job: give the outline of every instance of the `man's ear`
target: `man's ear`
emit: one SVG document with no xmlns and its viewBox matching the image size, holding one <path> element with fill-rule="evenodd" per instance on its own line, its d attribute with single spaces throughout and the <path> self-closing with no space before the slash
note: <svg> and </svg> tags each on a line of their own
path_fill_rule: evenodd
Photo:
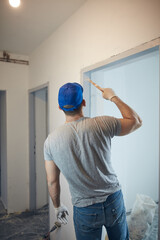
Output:
<svg viewBox="0 0 160 240">
<path fill-rule="evenodd" d="M 84 98 L 83 100 L 82 102 L 82 106 L 86 107 L 84 106 L 86 106 L 86 102 Z"/>
</svg>

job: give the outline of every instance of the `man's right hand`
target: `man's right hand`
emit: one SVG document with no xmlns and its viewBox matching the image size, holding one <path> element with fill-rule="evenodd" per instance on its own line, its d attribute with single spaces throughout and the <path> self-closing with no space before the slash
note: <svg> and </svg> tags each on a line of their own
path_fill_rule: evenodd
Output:
<svg viewBox="0 0 160 240">
<path fill-rule="evenodd" d="M 103 88 L 103 90 L 102 94 L 103 98 L 107 100 L 111 100 L 112 98 L 116 96 L 116 95 L 113 89 L 109 88 Z"/>
</svg>

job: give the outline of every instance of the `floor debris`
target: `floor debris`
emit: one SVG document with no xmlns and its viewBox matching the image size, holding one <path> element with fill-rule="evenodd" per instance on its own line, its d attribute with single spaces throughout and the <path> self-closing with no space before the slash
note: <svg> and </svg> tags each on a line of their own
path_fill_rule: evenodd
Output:
<svg viewBox="0 0 160 240">
<path fill-rule="evenodd" d="M 35 211 L 28 211 L 20 213 L 8 214 L 5 213 L 7 212 L 0 212 L 0 239 L 3 240 L 40 240 L 49 229 L 49 212 L 48 205 L 46 205 L 41 208 Z"/>
</svg>

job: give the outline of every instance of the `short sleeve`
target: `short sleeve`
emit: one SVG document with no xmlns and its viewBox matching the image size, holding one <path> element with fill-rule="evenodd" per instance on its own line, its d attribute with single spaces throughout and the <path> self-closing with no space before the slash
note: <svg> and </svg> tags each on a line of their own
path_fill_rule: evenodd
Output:
<svg viewBox="0 0 160 240">
<path fill-rule="evenodd" d="M 109 135 L 112 139 L 115 136 L 119 136 L 121 131 L 121 124 L 120 120 L 114 117 L 107 116 L 104 116 L 100 117 L 100 120 L 101 124 L 100 124 L 104 133 L 104 134 Z"/>
<path fill-rule="evenodd" d="M 49 149 L 49 139 L 47 138 L 44 143 L 44 160 L 51 161 L 53 160 Z"/>
</svg>

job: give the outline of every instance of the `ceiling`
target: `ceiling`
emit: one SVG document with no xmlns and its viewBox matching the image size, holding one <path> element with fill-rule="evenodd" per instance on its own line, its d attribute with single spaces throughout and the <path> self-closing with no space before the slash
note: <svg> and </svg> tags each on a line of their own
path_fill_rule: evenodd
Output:
<svg viewBox="0 0 160 240">
<path fill-rule="evenodd" d="M 9 0 L 0 0 L 0 51 L 6 51 L 10 53 L 20 54 L 24 55 L 28 55 L 39 45 L 48 37 L 52 34 L 55 29 L 62 24 L 87 0 L 21 0 L 21 4 L 19 8 L 12 8 L 9 4 Z"/>
</svg>

